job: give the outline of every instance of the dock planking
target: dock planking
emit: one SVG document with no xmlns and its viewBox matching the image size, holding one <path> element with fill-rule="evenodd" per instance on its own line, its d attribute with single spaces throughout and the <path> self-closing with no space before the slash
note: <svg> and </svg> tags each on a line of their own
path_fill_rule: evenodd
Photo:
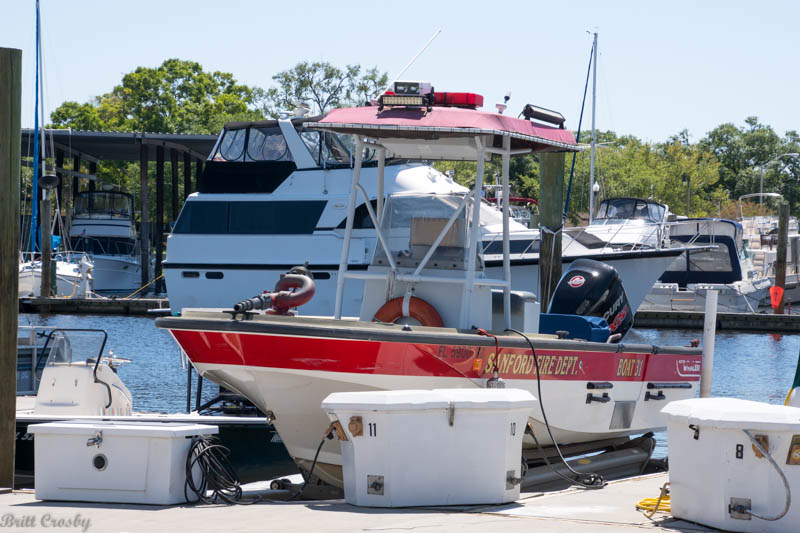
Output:
<svg viewBox="0 0 800 533">
<path fill-rule="evenodd" d="M 138 315 L 146 315 L 151 314 L 151 310 L 169 308 L 169 301 L 165 298 L 142 298 L 134 299 L 112 298 L 72 299 L 62 298 L 19 298 L 19 311 L 27 313 L 78 314 Z"/>
<path fill-rule="evenodd" d="M 778 315 L 770 313 L 717 313 L 717 330 L 756 331 L 775 333 L 800 333 L 800 315 Z M 678 328 L 703 330 L 704 313 L 689 311 L 638 311 L 634 319 L 634 327 L 641 328 Z"/>
</svg>

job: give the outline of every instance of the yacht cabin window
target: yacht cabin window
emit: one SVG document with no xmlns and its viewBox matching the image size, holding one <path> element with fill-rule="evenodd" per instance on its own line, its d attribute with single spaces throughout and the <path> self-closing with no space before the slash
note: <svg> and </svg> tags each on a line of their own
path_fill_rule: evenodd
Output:
<svg viewBox="0 0 800 533">
<path fill-rule="evenodd" d="M 327 201 L 190 201 L 185 203 L 172 232 L 178 234 L 235 234 L 266 235 L 313 234 Z"/>
<path fill-rule="evenodd" d="M 293 161 L 290 151 L 279 127 L 273 127 L 232 129 L 223 131 L 217 150 L 213 157 L 213 161 Z"/>
</svg>

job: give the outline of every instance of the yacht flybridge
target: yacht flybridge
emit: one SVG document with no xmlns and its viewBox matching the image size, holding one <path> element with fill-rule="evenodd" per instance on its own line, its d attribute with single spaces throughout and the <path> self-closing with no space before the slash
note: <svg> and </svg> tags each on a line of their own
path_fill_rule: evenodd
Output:
<svg viewBox="0 0 800 533">
<path fill-rule="evenodd" d="M 94 290 L 98 292 L 133 291 L 141 285 L 141 275 L 139 243 L 133 219 L 133 198 L 130 194 L 111 190 L 80 192 L 75 199 L 69 234 L 71 249 L 89 255 L 93 261 Z"/>
<path fill-rule="evenodd" d="M 327 123 L 318 118 L 298 118 L 227 124 L 208 159 L 196 193 L 189 196 L 167 242 L 167 259 L 163 264 L 171 309 L 176 313 L 187 307 L 229 307 L 231 303 L 273 287 L 281 274 L 293 266 L 307 262 L 316 279 L 316 297 L 301 310 L 303 314 L 332 315 L 355 153 L 349 137 L 317 125 Z M 389 149 L 381 159 L 375 147 L 365 146 L 359 186 L 368 202 L 361 195 L 354 216 L 352 242 L 348 257 L 349 268 L 365 270 L 373 260 L 378 242 L 366 205 L 377 211 L 387 197 L 409 195 L 423 200 L 430 195 L 464 196 L 470 191 L 427 164 L 409 161 L 404 155 L 429 161 L 425 148 L 415 155 Z M 651 246 L 623 246 L 600 235 L 564 236 L 562 260 L 567 265 L 579 258 L 597 259 L 615 267 L 624 282 L 633 311 L 659 276 L 680 254 L 681 250 Z M 513 220 L 509 222 L 512 281 L 513 289 L 530 291 L 539 286 L 539 250 L 541 242 L 539 230 Z M 502 275 L 502 217 L 497 209 L 481 209 L 479 252 L 491 276 Z M 346 284 L 342 310 L 347 317 L 359 315 L 363 280 L 352 279 Z M 444 158 L 455 161 L 464 157 L 462 148 L 453 148 Z M 461 109 L 434 104 L 433 109 L 441 114 L 457 112 Z M 382 171 L 384 180 L 376 179 Z"/>
<path fill-rule="evenodd" d="M 427 106 L 422 99 L 407 99 L 401 105 L 336 109 L 321 120 L 303 124 L 323 137 L 331 132 L 353 135 L 354 159 L 351 179 L 336 187 L 349 186 L 341 235 L 342 242 L 335 283 L 334 318 L 292 316 L 291 307 L 315 302 L 314 281 L 304 268 L 296 268 L 279 280 L 273 292 L 240 302 L 231 311 L 185 310 L 181 317 L 158 318 L 156 326 L 169 330 L 201 374 L 247 397 L 270 415 L 290 454 L 304 470 L 316 459 L 315 476 L 341 487 L 341 450 L 337 440 L 318 442 L 328 421 L 319 404 L 331 392 L 347 391 L 499 386 L 503 380 L 511 387 L 535 391 L 541 383 L 540 407 L 547 405 L 548 426 L 544 425 L 543 409 L 535 409 L 534 432 L 540 443 L 585 443 L 649 431 L 666 425 L 660 411 L 665 402 L 694 396 L 701 369 L 700 349 L 589 342 L 538 334 L 539 307 L 533 295 L 512 288 L 513 227 L 506 202 L 499 218 L 500 268 L 486 268 L 486 255 L 480 253 L 486 237 L 481 196 L 485 160 L 493 154 L 501 156 L 503 196 L 509 198 L 509 158 L 534 151 L 546 159 L 563 157 L 559 152 L 580 150 L 571 131 L 468 108 Z M 389 180 L 402 181 L 403 171 L 430 173 L 425 167 L 384 165 L 387 154 L 406 159 L 457 159 L 478 161 L 474 189 L 459 189 L 431 173 L 431 187 L 452 188 L 448 193 L 432 194 L 396 190 Z M 374 252 L 357 263 L 351 260 L 365 252 L 359 215 L 368 217 L 378 241 Z M 358 319 L 342 318 L 354 304 L 344 285 L 351 280 L 362 282 Z M 566 290 L 581 291 L 596 280 L 568 272 Z M 368 184 L 364 153 L 375 153 L 377 170 Z M 582 322 L 585 317 L 566 316 L 567 322 Z"/>
</svg>

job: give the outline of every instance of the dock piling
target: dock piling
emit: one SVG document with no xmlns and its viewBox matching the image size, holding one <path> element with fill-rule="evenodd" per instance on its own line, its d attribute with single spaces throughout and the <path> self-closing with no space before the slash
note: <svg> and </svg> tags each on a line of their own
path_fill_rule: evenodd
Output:
<svg viewBox="0 0 800 533">
<path fill-rule="evenodd" d="M 21 67 L 22 53 L 20 49 L 0 48 L 0 192 L 0 247 L 0 487 L 13 487 L 16 428 L 16 368 L 17 352 L 16 348 L 18 312 L 17 308 L 18 286 L 20 204 L 20 174 L 21 114 Z"/>
<path fill-rule="evenodd" d="M 789 206 L 785 203 L 781 203 L 779 210 L 778 238 L 775 265 L 775 280 L 774 285 L 781 289 L 781 297 L 778 305 L 774 310 L 774 314 L 784 314 L 784 304 L 783 289 L 785 289 L 787 259 L 788 230 L 789 214 Z"/>
<path fill-rule="evenodd" d="M 711 398 L 712 379 L 714 356 L 718 295 L 717 289 L 707 289 L 705 297 L 705 306 L 704 327 L 702 357 L 702 366 L 700 388 L 700 398 Z"/>
</svg>

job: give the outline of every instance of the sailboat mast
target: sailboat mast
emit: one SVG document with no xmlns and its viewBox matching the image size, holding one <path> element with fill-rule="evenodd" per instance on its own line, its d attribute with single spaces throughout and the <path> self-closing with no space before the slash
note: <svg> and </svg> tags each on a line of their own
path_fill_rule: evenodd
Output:
<svg viewBox="0 0 800 533">
<path fill-rule="evenodd" d="M 32 183 L 31 222 L 31 233 L 30 238 L 31 252 L 37 252 L 38 232 L 38 177 L 40 165 L 39 138 L 39 87 L 40 81 L 39 77 L 40 71 L 39 65 L 40 57 L 40 19 L 39 0 L 36 0 L 35 4 L 36 16 L 36 28 L 35 32 L 36 44 L 35 48 L 36 52 L 35 69 L 35 111 L 33 144 L 34 162 Z"/>
<path fill-rule="evenodd" d="M 594 178 L 595 162 L 596 140 L 595 118 L 596 114 L 596 82 L 597 60 L 598 51 L 597 49 L 598 35 L 595 31 L 593 43 L 593 82 L 592 105 L 592 120 L 591 143 L 590 168 L 589 197 L 589 223 L 592 222 L 594 215 Z"/>
</svg>

